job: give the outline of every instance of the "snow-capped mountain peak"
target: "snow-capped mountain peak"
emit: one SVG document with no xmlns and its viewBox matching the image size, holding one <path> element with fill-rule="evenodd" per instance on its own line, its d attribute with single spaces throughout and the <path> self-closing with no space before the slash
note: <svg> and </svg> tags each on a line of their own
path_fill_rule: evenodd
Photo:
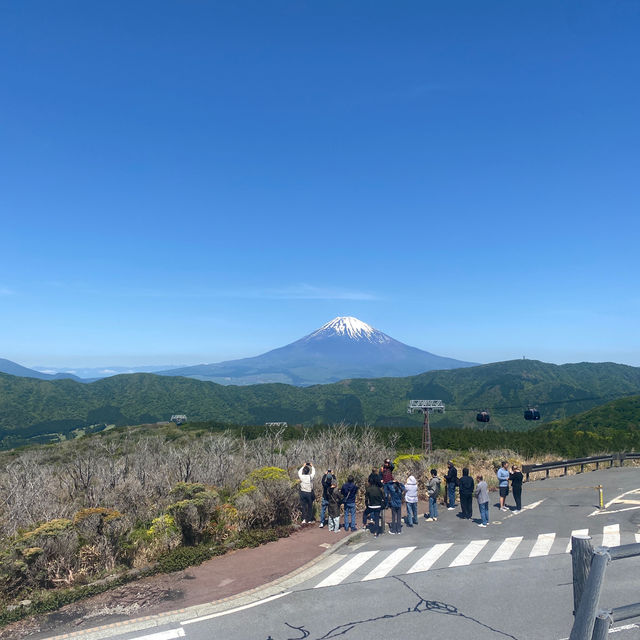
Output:
<svg viewBox="0 0 640 640">
<path fill-rule="evenodd" d="M 366 341 L 374 343 L 384 343 L 392 341 L 387 335 L 375 329 L 366 323 L 354 317 L 348 316 L 344 317 L 336 317 L 308 336 L 308 339 L 327 337 L 335 335 L 346 337 L 353 340 L 360 341 Z"/>
</svg>

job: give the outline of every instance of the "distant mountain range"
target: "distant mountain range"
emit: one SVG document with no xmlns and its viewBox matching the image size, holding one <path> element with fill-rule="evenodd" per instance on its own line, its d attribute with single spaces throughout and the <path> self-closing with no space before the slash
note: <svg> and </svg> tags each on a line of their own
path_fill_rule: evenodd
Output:
<svg viewBox="0 0 640 640">
<path fill-rule="evenodd" d="M 86 382 L 125 373 L 150 372 L 168 376 L 179 376 L 211 381 L 226 385 L 245 385 L 276 382 L 301 386 L 330 383 L 349 378 L 406 376 L 437 369 L 443 370 L 471 366 L 475 364 L 437 355 L 403 344 L 354 317 L 337 317 L 312 333 L 288 345 L 254 357 L 209 364 L 168 368 L 156 366 L 126 367 L 74 368 L 74 373 L 64 372 L 49 373 L 27 368 L 8 360 L 0 359 L 0 373 L 49 380 L 68 378 Z"/>
<path fill-rule="evenodd" d="M 406 414 L 409 399 L 440 399 L 445 403 L 446 413 L 433 416 L 432 427 L 477 427 L 476 412 L 487 409 L 492 420 L 481 428 L 523 430 L 534 426 L 523 419 L 523 410 L 530 405 L 538 406 L 544 422 L 576 415 L 613 399 L 640 394 L 640 368 L 610 363 L 585 363 L 556 365 L 527 359 L 443 371 L 433 371 L 410 377 L 344 380 L 338 383 L 305 387 L 277 384 L 264 384 L 249 386 L 226 386 L 180 377 L 167 377 L 144 373 L 114 376 L 88 384 L 81 384 L 73 380 L 45 380 L 0 374 L 0 445 L 4 448 L 34 441 L 49 441 L 79 428 L 103 424 L 128 425 L 166 421 L 175 413 L 186 414 L 190 421 L 214 421 L 244 425 L 259 425 L 273 421 L 309 425 L 341 422 L 396 427 L 422 424 L 422 416 Z"/>
<path fill-rule="evenodd" d="M 277 382 L 302 386 L 331 383 L 346 379 L 378 377 L 402 377 L 433 370 L 445 370 L 471 366 L 475 364 L 433 354 L 400 342 L 354 317 L 336 317 L 314 332 L 292 343 L 255 357 L 179 368 L 156 372 L 161 375 L 180 376 L 226 384 L 242 385 Z"/>
<path fill-rule="evenodd" d="M 83 381 L 81 378 L 75 375 L 68 373 L 59 372 L 51 374 L 42 372 L 28 368 L 6 359 L 0 358 L 0 373 L 5 373 L 10 375 L 48 380 L 71 379 L 78 381 Z"/>
</svg>

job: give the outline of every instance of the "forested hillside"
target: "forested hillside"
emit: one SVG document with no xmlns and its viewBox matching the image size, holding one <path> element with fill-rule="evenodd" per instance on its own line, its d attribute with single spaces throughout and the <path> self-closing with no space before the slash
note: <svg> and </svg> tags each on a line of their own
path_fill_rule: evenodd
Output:
<svg viewBox="0 0 640 640">
<path fill-rule="evenodd" d="M 213 420 L 236 424 L 259 425 L 271 420 L 307 425 L 343 422 L 387 427 L 418 426 L 423 416 L 406 414 L 408 399 L 442 399 L 446 405 L 446 414 L 433 416 L 433 428 L 459 428 L 476 426 L 475 413 L 486 408 L 491 414 L 491 421 L 485 428 L 521 431 L 533 425 L 523 419 L 523 409 L 529 404 L 539 406 L 543 421 L 565 418 L 618 398 L 640 393 L 640 368 L 610 363 L 583 363 L 558 366 L 537 361 L 518 360 L 462 369 L 431 372 L 405 378 L 358 379 L 303 388 L 279 384 L 256 385 L 245 387 L 223 386 L 209 382 L 144 374 L 121 375 L 84 385 L 71 380 L 46 381 L 0 374 L 0 436 L 13 445 L 35 436 L 41 438 L 47 434 L 67 433 L 76 428 L 104 424 L 127 425 L 168 420 L 173 413 L 184 413 L 193 421 Z"/>
</svg>

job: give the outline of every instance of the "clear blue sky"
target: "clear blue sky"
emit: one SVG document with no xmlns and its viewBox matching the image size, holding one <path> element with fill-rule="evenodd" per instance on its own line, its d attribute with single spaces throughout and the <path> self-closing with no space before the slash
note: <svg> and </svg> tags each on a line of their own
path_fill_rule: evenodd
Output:
<svg viewBox="0 0 640 640">
<path fill-rule="evenodd" d="M 634 0 L 404 2 L 287 0 L 270 2 L 2 0 L 0 4 L 0 199 L 2 258 L 0 274 L 0 356 L 31 366 L 187 364 L 254 355 L 295 340 L 338 315 L 353 315 L 400 340 L 441 355 L 486 363 L 525 356 L 551 362 L 612 361 L 640 365 L 640 37 L 640 3 Z"/>
</svg>

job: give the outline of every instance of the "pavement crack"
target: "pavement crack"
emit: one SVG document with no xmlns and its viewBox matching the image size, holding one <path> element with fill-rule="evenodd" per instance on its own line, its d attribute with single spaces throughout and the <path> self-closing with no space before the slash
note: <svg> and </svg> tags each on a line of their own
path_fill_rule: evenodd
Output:
<svg viewBox="0 0 640 640">
<path fill-rule="evenodd" d="M 302 640 L 310 635 L 310 632 L 305 629 L 304 630 L 304 625 L 298 627 L 285 622 L 285 625 L 289 627 L 302 633 L 303 635 L 295 637 L 296 638 L 289 638 L 286 640 Z"/>
<path fill-rule="evenodd" d="M 427 612 L 432 612 L 450 616 L 462 618 L 503 637 L 513 640 L 519 640 L 515 636 L 495 628 L 479 620 L 460 611 L 454 605 L 434 600 L 429 600 L 424 597 L 403 579 L 399 576 L 392 576 L 411 592 L 418 600 L 416 604 L 394 613 L 386 613 L 359 620 L 353 620 L 333 627 L 323 635 L 317 636 L 314 640 L 329 640 L 333 638 L 344 637 L 359 626 L 383 620 L 388 620 L 411 614 Z M 290 628 L 299 631 L 304 635 L 294 638 L 289 638 L 286 640 L 301 640 L 310 636 L 310 632 L 302 626 L 295 626 L 285 622 L 284 624 Z M 268 640 L 273 640 L 270 635 Z"/>
</svg>

